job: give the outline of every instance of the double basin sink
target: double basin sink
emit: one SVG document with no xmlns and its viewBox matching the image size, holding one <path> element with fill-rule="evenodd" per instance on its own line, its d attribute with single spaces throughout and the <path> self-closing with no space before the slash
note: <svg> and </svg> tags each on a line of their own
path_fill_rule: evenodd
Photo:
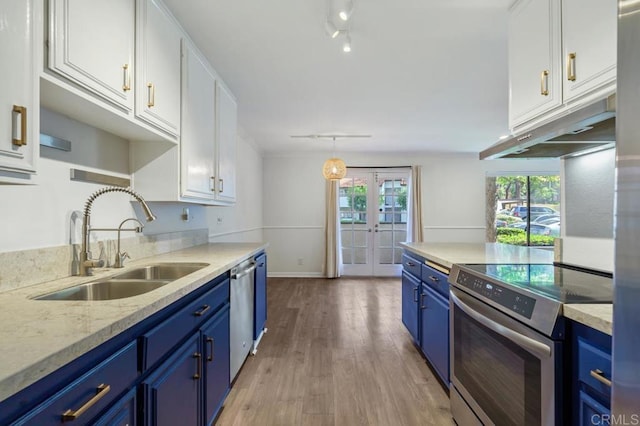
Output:
<svg viewBox="0 0 640 426">
<path fill-rule="evenodd" d="M 158 263 L 134 269 L 106 278 L 85 283 L 33 298 L 39 300 L 55 300 L 74 301 L 78 300 L 91 301 L 109 300 L 126 298 L 146 293 L 156 289 L 205 267 L 210 265 L 206 263 Z"/>
</svg>

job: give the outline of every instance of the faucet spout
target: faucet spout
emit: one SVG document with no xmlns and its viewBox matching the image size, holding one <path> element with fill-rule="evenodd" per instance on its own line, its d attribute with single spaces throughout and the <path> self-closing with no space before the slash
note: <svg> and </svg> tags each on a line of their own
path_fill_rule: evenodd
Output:
<svg viewBox="0 0 640 426">
<path fill-rule="evenodd" d="M 83 221 L 82 230 L 83 236 L 80 257 L 79 274 L 84 276 L 88 275 L 92 275 L 92 267 L 104 267 L 104 262 L 91 259 L 89 235 L 92 230 L 90 224 L 91 208 L 95 199 L 104 194 L 112 192 L 123 192 L 128 194 L 135 198 L 140 203 L 148 222 L 152 221 L 156 219 L 150 208 L 141 196 L 129 188 L 117 187 L 105 187 L 93 193 L 86 201 L 83 216 Z M 119 245 L 121 227 L 128 219 L 121 223 L 118 229 L 118 254 L 120 254 Z"/>
</svg>

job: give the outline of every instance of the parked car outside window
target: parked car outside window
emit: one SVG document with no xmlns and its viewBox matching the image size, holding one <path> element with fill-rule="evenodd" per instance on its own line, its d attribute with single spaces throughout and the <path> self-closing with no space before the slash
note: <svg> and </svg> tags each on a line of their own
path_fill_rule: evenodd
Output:
<svg viewBox="0 0 640 426">
<path fill-rule="evenodd" d="M 541 206 L 531 206 L 531 221 L 535 220 L 538 216 L 550 214 L 558 215 L 557 211 L 549 207 Z M 512 216 L 519 217 L 525 221 L 529 213 L 527 206 L 516 206 L 512 208 L 510 213 Z"/>
<path fill-rule="evenodd" d="M 560 216 L 557 214 L 544 214 L 539 216 L 533 220 L 531 221 L 538 223 L 542 223 L 547 220 L 555 219 L 556 221 L 560 221 Z"/>
</svg>

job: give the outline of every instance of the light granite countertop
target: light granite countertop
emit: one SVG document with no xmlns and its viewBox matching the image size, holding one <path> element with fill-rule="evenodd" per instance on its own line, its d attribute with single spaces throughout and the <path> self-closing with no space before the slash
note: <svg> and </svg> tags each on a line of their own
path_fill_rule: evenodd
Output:
<svg viewBox="0 0 640 426">
<path fill-rule="evenodd" d="M 456 263 L 477 263 L 481 264 L 500 263 L 513 263 L 517 264 L 536 263 L 549 264 L 553 263 L 554 257 L 553 251 L 539 248 L 526 247 L 497 243 L 399 243 L 408 250 L 449 269 Z"/>
<path fill-rule="evenodd" d="M 563 305 L 563 315 L 567 318 L 574 320 L 609 335 L 612 335 L 613 309 L 613 305 L 608 303 L 603 304 L 567 304 Z"/>
<path fill-rule="evenodd" d="M 124 269 L 95 269 L 94 277 L 69 277 L 11 291 L 0 293 L 0 395 L 0 402 L 23 389 L 165 307 L 235 266 L 238 262 L 262 251 L 267 245 L 262 243 L 218 243 L 198 246 L 130 262 Z M 129 298 L 105 301 L 82 301 L 32 300 L 37 296 L 156 262 L 206 262 L 209 266 L 147 293 Z"/>
<path fill-rule="evenodd" d="M 553 251 L 536 248 L 531 248 L 495 243 L 399 243 L 408 250 L 431 261 L 450 269 L 454 263 L 514 263 L 518 264 L 535 263 L 551 264 L 554 260 Z M 563 304 L 563 312 L 564 316 L 610 335 L 612 334 L 613 304 Z"/>
</svg>

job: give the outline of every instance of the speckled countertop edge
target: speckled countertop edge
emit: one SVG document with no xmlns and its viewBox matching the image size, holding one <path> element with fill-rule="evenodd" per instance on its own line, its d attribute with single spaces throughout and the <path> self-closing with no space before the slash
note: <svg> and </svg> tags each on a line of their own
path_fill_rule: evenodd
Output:
<svg viewBox="0 0 640 426">
<path fill-rule="evenodd" d="M 87 352 L 155 313 L 235 266 L 239 262 L 266 249 L 267 243 L 217 243 L 203 245 L 134 261 L 122 269 L 97 269 L 94 277 L 69 277 L 7 292 L 0 294 L 0 379 L 0 401 L 4 400 Z M 129 298 L 105 301 L 80 301 L 32 300 L 37 296 L 139 267 L 156 262 L 206 262 L 209 266 L 147 293 Z"/>
<path fill-rule="evenodd" d="M 495 243 L 401 243 L 407 250 L 450 269 L 454 263 L 553 263 L 553 252 L 534 248 L 521 247 Z M 610 335 L 612 335 L 613 304 L 564 304 L 563 309 L 563 315 L 568 318 Z"/>
</svg>

